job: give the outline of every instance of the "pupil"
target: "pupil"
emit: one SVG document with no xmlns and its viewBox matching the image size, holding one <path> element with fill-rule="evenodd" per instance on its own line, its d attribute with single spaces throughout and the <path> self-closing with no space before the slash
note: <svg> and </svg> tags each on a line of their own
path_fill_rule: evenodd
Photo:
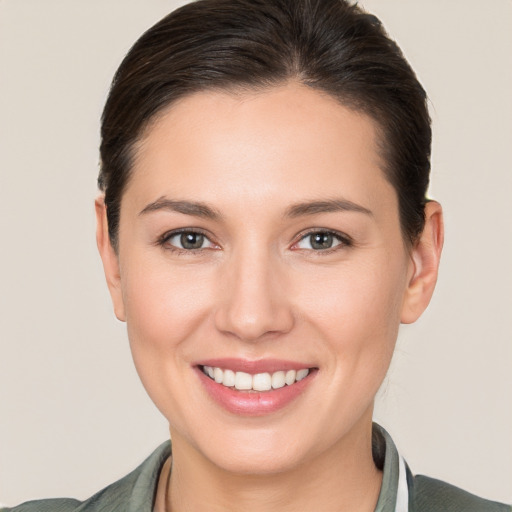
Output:
<svg viewBox="0 0 512 512">
<path fill-rule="evenodd" d="M 327 249 L 331 247 L 333 242 L 333 238 L 332 234 L 328 233 L 316 233 L 312 235 L 311 246 L 315 249 Z"/>
<path fill-rule="evenodd" d="M 200 249 L 203 244 L 204 239 L 204 235 L 197 233 L 182 233 L 180 239 L 181 244 L 183 248 L 188 249 Z"/>
</svg>

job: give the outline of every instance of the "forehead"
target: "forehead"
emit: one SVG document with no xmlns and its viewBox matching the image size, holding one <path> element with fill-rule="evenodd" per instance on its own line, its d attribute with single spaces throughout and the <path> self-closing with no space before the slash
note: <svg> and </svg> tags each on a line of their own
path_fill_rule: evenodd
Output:
<svg viewBox="0 0 512 512">
<path fill-rule="evenodd" d="M 376 123 L 366 115 L 347 108 L 330 96 L 302 85 L 294 83 L 261 91 L 229 92 L 211 91 L 196 93 L 181 100 L 159 115 L 146 131 L 136 149 L 132 177 L 127 188 L 145 200 L 153 200 L 165 194 L 189 196 L 193 194 L 203 201 L 228 200 L 249 205 L 254 200 L 272 200 L 279 196 L 284 208 L 287 201 L 301 200 L 306 193 L 312 198 L 323 198 L 327 195 L 351 195 L 349 199 L 368 204 L 375 203 L 382 195 L 382 188 L 390 187 L 381 169 L 381 160 L 378 152 Z"/>
</svg>

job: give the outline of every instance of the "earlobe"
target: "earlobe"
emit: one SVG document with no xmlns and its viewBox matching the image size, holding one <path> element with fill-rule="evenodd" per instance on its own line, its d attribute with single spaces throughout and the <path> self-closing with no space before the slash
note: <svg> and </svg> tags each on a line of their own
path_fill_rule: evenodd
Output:
<svg viewBox="0 0 512 512">
<path fill-rule="evenodd" d="M 411 251 L 411 274 L 407 286 L 402 307 L 401 323 L 414 323 L 421 315 L 428 305 L 432 296 L 437 280 L 439 264 L 444 240 L 444 231 L 442 209 L 441 205 L 435 201 L 429 201 L 425 207 L 425 226 L 420 238 Z"/>
<path fill-rule="evenodd" d="M 121 321 L 125 321 L 126 319 L 124 304 L 122 293 L 119 260 L 117 255 L 110 241 L 104 196 L 102 195 L 95 200 L 95 208 L 97 225 L 96 226 L 96 239 L 99 252 L 102 260 L 105 276 L 110 293 L 116 317 Z"/>
</svg>

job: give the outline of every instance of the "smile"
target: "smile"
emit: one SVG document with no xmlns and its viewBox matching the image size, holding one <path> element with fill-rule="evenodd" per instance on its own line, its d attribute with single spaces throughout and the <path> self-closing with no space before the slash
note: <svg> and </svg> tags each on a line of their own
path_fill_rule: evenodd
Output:
<svg viewBox="0 0 512 512">
<path fill-rule="evenodd" d="M 251 361 L 238 358 L 221 358 L 199 361 L 194 365 L 196 373 L 208 397 L 216 404 L 226 411 L 232 414 L 246 416 L 260 416 L 276 412 L 295 402 L 310 389 L 314 388 L 320 368 L 304 363 L 274 359 Z"/>
<path fill-rule="evenodd" d="M 234 371 L 230 369 L 225 369 L 205 365 L 201 367 L 204 374 L 217 383 L 229 388 L 233 388 L 239 391 L 251 391 L 264 392 L 282 388 L 286 386 L 290 386 L 304 379 L 310 372 L 309 368 L 305 368 L 297 370 L 292 369 L 288 370 L 279 370 L 272 373 L 267 372 L 254 374 L 241 371 Z"/>
</svg>

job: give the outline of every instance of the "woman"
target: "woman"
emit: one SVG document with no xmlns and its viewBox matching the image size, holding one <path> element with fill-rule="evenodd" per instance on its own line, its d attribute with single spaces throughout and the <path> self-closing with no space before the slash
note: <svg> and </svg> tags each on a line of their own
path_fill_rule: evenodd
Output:
<svg viewBox="0 0 512 512">
<path fill-rule="evenodd" d="M 169 422 L 173 446 L 163 444 L 139 469 L 82 503 L 71 500 L 53 500 L 23 505 L 12 510 L 412 510 L 511 510 L 507 506 L 489 502 L 432 479 L 413 476 L 385 431 L 372 423 L 373 401 L 390 363 L 400 323 L 413 323 L 427 306 L 434 288 L 443 240 L 441 205 L 425 199 L 430 165 L 430 126 L 425 93 L 395 44 L 387 38 L 377 19 L 339 1 L 205 1 L 180 9 L 154 26 L 136 43 L 117 72 L 103 116 L 100 185 L 103 195 L 96 201 L 98 245 L 117 318 L 126 321 L 135 364 L 147 392 Z"/>
</svg>

